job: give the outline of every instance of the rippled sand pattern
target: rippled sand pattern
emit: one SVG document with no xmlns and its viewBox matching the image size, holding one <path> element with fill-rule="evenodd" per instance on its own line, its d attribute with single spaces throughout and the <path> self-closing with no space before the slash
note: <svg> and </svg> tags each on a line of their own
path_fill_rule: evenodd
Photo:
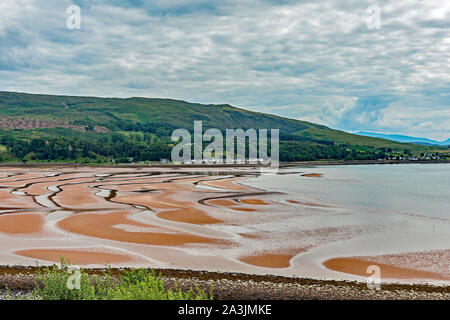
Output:
<svg viewBox="0 0 450 320">
<path fill-rule="evenodd" d="M 329 252 L 309 259 L 308 255 L 340 241 L 347 241 L 383 232 L 390 227 L 353 219 L 351 215 L 341 208 L 309 199 L 297 199 L 294 194 L 280 194 L 246 186 L 243 182 L 247 177 L 254 177 L 259 172 L 248 169 L 246 174 L 241 171 L 233 175 L 228 168 L 226 172 L 209 171 L 169 170 L 146 168 L 134 169 L 112 168 L 0 168 L 0 264 L 44 264 L 56 262 L 63 258 L 79 265 L 147 266 L 151 267 L 184 268 L 302 276 L 305 271 L 320 276 L 335 274 L 362 276 L 368 264 L 377 263 L 383 266 L 387 276 L 398 279 L 426 279 L 449 280 L 449 275 L 438 270 L 448 267 L 449 252 L 424 255 L 420 253 L 391 256 L 331 258 Z M 322 177 L 318 173 L 310 177 Z"/>
<path fill-rule="evenodd" d="M 423 279 L 446 280 L 450 280 L 450 250 L 438 250 L 427 252 L 416 252 L 368 257 L 333 258 L 324 262 L 324 266 L 333 270 L 361 276 L 367 276 L 367 267 L 374 265 L 379 266 L 381 273 L 381 277 L 395 279 Z"/>
<path fill-rule="evenodd" d="M 78 264 L 93 265 L 111 263 L 115 264 L 140 262 L 145 263 L 156 260 L 152 252 L 159 252 L 166 247 L 194 250 L 214 250 L 218 248 L 238 247 L 239 243 L 233 239 L 232 234 L 206 228 L 210 225 L 226 225 L 227 221 L 216 212 L 211 215 L 211 205 L 200 204 L 200 200 L 210 194 L 220 195 L 221 188 L 226 196 L 233 192 L 239 197 L 253 189 L 237 184 L 237 177 L 220 178 L 206 174 L 170 173 L 132 170 L 114 171 L 110 169 L 59 169 L 53 170 L 35 169 L 30 173 L 19 170 L 10 172 L 0 172 L 0 234 L 9 245 L 2 247 L 2 254 L 11 259 L 11 255 L 23 257 L 44 262 L 58 262 L 62 257 Z M 198 182 L 206 183 L 210 180 L 214 180 L 213 184 L 216 190 L 212 191 L 196 188 Z M 95 252 L 85 250 L 81 244 L 87 241 L 96 248 Z M 111 253 L 110 247 L 128 251 L 126 254 Z M 147 249 L 141 247 L 137 250 L 130 249 L 129 244 L 147 245 Z M 253 199 L 248 203 L 257 205 L 266 204 L 261 200 Z M 60 245 L 67 245 L 69 249 L 60 249 Z M 35 248 L 38 242 L 46 245 Z M 241 205 L 235 201 L 236 210 Z M 202 230 L 191 226 L 202 226 Z M 195 200 L 189 195 L 196 195 Z M 15 247 L 13 251 L 7 249 Z"/>
</svg>

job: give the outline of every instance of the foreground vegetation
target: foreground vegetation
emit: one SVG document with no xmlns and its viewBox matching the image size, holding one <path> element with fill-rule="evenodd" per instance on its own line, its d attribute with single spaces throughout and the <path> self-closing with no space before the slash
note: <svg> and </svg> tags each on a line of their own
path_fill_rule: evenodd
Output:
<svg viewBox="0 0 450 320">
<path fill-rule="evenodd" d="M 196 288 L 183 291 L 175 285 L 175 289 L 170 289 L 166 288 L 161 276 L 156 274 L 153 270 L 149 271 L 144 269 L 133 269 L 129 271 L 125 271 L 119 276 L 113 276 L 110 270 L 103 273 L 103 275 L 90 275 L 81 269 L 78 277 L 69 266 L 62 261 L 60 266 L 55 265 L 51 267 L 46 268 L 38 274 L 33 295 L 36 299 L 51 300 L 213 300 L 212 290 L 208 293 Z M 79 280 L 77 283 L 77 276 Z"/>
</svg>

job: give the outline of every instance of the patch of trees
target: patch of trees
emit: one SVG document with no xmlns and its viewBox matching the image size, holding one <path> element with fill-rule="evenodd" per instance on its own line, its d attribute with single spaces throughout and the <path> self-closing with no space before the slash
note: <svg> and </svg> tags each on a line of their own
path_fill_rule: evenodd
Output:
<svg viewBox="0 0 450 320">
<path fill-rule="evenodd" d="M 336 160 L 340 159 L 351 160 L 370 160 L 385 159 L 386 155 L 383 151 L 373 148 L 365 148 L 368 150 L 360 150 L 356 147 L 352 147 L 347 145 L 325 145 L 314 143 L 291 141 L 287 142 L 283 140 L 280 144 L 280 161 L 303 161 L 326 160 Z"/>
<path fill-rule="evenodd" d="M 29 160 L 46 161 L 57 161 L 87 159 L 103 162 L 109 159 L 113 159 L 117 162 L 129 162 L 131 157 L 135 161 L 158 161 L 163 158 L 170 158 L 171 149 L 166 141 L 156 141 L 150 136 L 141 136 L 139 140 L 135 136 L 129 137 L 119 134 L 103 135 L 96 139 L 92 139 L 73 137 L 56 137 L 36 138 L 28 140 L 20 138 L 10 134 L 1 135 L 0 143 L 6 147 L 8 152 L 23 161 Z"/>
<path fill-rule="evenodd" d="M 105 162 L 113 160 L 117 163 L 152 161 L 158 161 L 162 159 L 170 159 L 173 144 L 168 136 L 160 138 L 154 133 L 155 129 L 144 131 L 141 124 L 137 123 L 130 127 L 128 122 L 119 122 L 128 133 L 106 133 L 102 134 L 78 133 L 74 135 L 72 131 L 64 129 L 50 131 L 56 135 L 33 137 L 24 132 L 8 131 L 0 131 L 0 144 L 6 146 L 7 153 L 23 161 L 33 160 L 38 161 L 84 161 Z M 340 159 L 351 160 L 373 160 L 386 158 L 386 149 L 369 147 L 361 147 L 346 145 L 340 145 L 323 141 L 314 141 L 310 139 L 288 135 L 280 138 L 280 162 L 295 161 L 334 160 Z M 248 156 L 248 140 L 245 154 Z M 158 128 L 165 131 L 170 128 Z M 270 144 L 268 147 L 270 155 Z"/>
<path fill-rule="evenodd" d="M 174 126 L 162 124 L 158 124 L 147 122 L 148 123 L 133 122 L 129 120 L 122 120 L 118 119 L 112 123 L 118 129 L 123 131 L 140 132 L 154 133 L 158 136 L 162 136 L 169 137 L 173 131 L 178 128 Z"/>
</svg>

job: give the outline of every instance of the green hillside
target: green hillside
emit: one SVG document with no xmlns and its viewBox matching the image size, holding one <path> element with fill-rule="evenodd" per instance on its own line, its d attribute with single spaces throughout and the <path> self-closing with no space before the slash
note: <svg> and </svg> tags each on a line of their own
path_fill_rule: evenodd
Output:
<svg viewBox="0 0 450 320">
<path fill-rule="evenodd" d="M 104 162 L 152 161 L 170 157 L 171 144 L 170 139 L 171 132 L 177 128 L 185 128 L 192 131 L 194 121 L 203 120 L 203 129 L 212 128 L 256 128 L 280 129 L 280 145 L 281 160 L 289 161 L 331 159 L 373 159 L 406 154 L 419 154 L 425 152 L 446 152 L 447 148 L 434 148 L 354 135 L 308 122 L 248 111 L 227 105 L 206 105 L 167 99 L 127 98 L 129 99 L 38 95 L 8 92 L 0 92 L 0 161 L 6 162 L 17 161 L 39 161 Z"/>
<path fill-rule="evenodd" d="M 202 120 L 204 127 L 225 128 L 278 128 L 288 134 L 310 128 L 326 128 L 326 127 L 302 121 L 293 120 L 266 114 L 252 112 L 227 105 L 205 105 L 167 99 L 130 98 L 126 99 L 108 98 L 77 97 L 24 94 L 20 93 L 0 92 L 0 117 L 13 117 L 34 118 L 50 120 L 67 120 L 77 123 L 102 125 L 114 129 L 114 124 L 121 120 L 136 123 L 144 123 L 159 126 L 164 124 L 170 127 L 192 129 L 194 120 Z"/>
</svg>

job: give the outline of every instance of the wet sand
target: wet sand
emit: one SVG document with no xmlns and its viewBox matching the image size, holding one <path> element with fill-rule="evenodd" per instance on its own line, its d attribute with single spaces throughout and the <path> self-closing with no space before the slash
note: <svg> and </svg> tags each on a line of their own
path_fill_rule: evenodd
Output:
<svg viewBox="0 0 450 320">
<path fill-rule="evenodd" d="M 297 255 L 308 250 L 309 246 L 304 248 L 283 250 L 278 250 L 274 252 L 269 252 L 263 253 L 242 257 L 238 260 L 251 265 L 262 267 L 273 268 L 287 268 L 291 266 L 291 260 Z"/>
<path fill-rule="evenodd" d="M 105 198 L 99 197 L 94 195 L 94 190 L 90 188 L 88 184 L 75 184 L 73 185 L 69 185 L 61 186 L 62 191 L 55 196 L 53 200 L 62 207 L 73 208 L 107 208 L 112 205 L 103 199 Z"/>
<path fill-rule="evenodd" d="M 264 205 L 265 206 L 271 204 L 268 202 L 263 200 L 257 199 L 248 199 L 242 198 L 244 199 L 232 199 L 234 200 L 226 199 L 216 199 L 208 200 L 205 202 L 209 205 L 211 205 L 219 207 L 225 207 L 235 211 L 248 212 L 254 212 L 259 210 L 257 208 L 243 207 L 239 204 L 258 206 Z"/>
<path fill-rule="evenodd" d="M 245 204 L 258 205 L 269 205 L 270 203 L 266 201 L 259 199 L 241 199 L 238 201 Z"/>
<path fill-rule="evenodd" d="M 163 219 L 171 220 L 173 221 L 186 223 L 204 225 L 221 223 L 224 221 L 209 216 L 203 211 L 197 209 L 192 207 L 186 207 L 168 211 L 163 211 L 157 214 L 157 216 Z"/>
<path fill-rule="evenodd" d="M 79 265 L 126 264 L 133 266 L 191 268 L 201 270 L 228 271 L 261 274 L 270 269 L 270 273 L 289 276 L 338 277 L 349 279 L 366 275 L 366 266 L 376 263 L 381 266 L 385 277 L 399 280 L 412 279 L 448 281 L 450 276 L 439 271 L 449 267 L 450 254 L 423 255 L 419 252 L 410 255 L 332 258 L 333 252 L 315 256 L 316 252 L 340 241 L 347 241 L 368 235 L 376 235 L 390 226 L 365 223 L 340 208 L 291 195 L 272 194 L 240 184 L 245 178 L 230 175 L 228 168 L 226 178 L 185 170 L 170 173 L 151 169 L 77 168 L 37 170 L 34 174 L 19 168 L 14 170 L 2 170 L 0 180 L 0 264 L 17 262 L 33 265 L 35 260 L 58 262 L 62 256 Z M 100 248 L 94 251 L 81 248 Z M 309 174 L 311 178 L 321 174 Z"/>
<path fill-rule="evenodd" d="M 33 200 L 26 197 L 20 196 L 15 195 L 11 194 L 11 190 L 5 189 L 0 189 L 0 208 L 16 208 L 21 209 L 34 208 L 39 207 Z"/>
<path fill-rule="evenodd" d="M 211 187 L 228 190 L 235 191 L 246 191 L 250 190 L 250 188 L 240 185 L 236 183 L 239 178 L 226 178 L 222 179 L 218 179 L 209 181 L 203 181 L 199 183 L 202 185 L 209 186 Z"/>
<path fill-rule="evenodd" d="M 29 186 L 20 188 L 19 190 L 33 196 L 39 195 L 46 194 L 50 192 L 48 189 L 49 187 L 61 185 L 65 181 L 76 181 L 72 180 L 79 177 L 83 173 L 75 174 L 68 173 L 66 174 L 58 175 L 53 177 L 49 177 L 34 179 L 27 182 L 30 184 Z M 83 180 L 86 181 L 86 179 Z"/>
<path fill-rule="evenodd" d="M 194 235 L 179 233 L 174 233 L 170 229 L 162 228 L 134 221 L 127 218 L 130 212 L 123 212 L 119 211 L 110 213 L 80 214 L 66 218 L 58 222 L 58 226 L 62 229 L 73 233 L 87 236 L 107 239 L 124 242 L 131 242 L 139 244 L 170 246 L 178 246 L 190 243 L 207 243 L 211 244 L 220 243 L 221 241 Z M 127 225 L 146 228 L 157 228 L 160 232 L 135 232 L 123 230 L 115 227 L 117 225 Z"/>
<path fill-rule="evenodd" d="M 115 253 L 99 252 L 84 250 L 55 249 L 54 249 L 31 249 L 27 250 L 22 250 L 14 252 L 18 255 L 34 259 L 50 261 L 51 262 L 60 263 L 62 256 L 66 263 L 74 265 L 81 265 L 100 264 L 105 265 L 113 263 L 133 262 L 133 258 L 127 255 Z"/>
<path fill-rule="evenodd" d="M 450 280 L 450 261 L 447 259 L 450 254 L 450 250 L 444 251 L 425 252 L 413 253 L 408 253 L 370 257 L 359 257 L 337 258 L 330 259 L 324 262 L 325 267 L 335 271 L 361 276 L 368 276 L 367 268 L 372 265 L 380 267 L 382 278 L 399 279 L 416 279 L 439 280 Z M 441 272 L 427 271 L 433 264 L 438 267 L 436 269 Z"/>
<path fill-rule="evenodd" d="M 171 191 L 164 191 L 160 193 L 149 193 L 138 195 L 117 197 L 112 201 L 128 204 L 137 204 L 153 210 L 158 209 L 173 209 L 171 210 L 166 210 L 158 212 L 157 216 L 163 219 L 186 223 L 199 224 L 214 224 L 223 222 L 223 221 L 209 216 L 203 211 L 196 208 L 189 201 L 179 201 L 175 200 L 175 194 Z"/>
<path fill-rule="evenodd" d="M 38 177 L 42 177 L 45 175 L 42 173 L 20 173 L 20 172 L 16 174 L 14 173 L 9 173 L 8 172 L 8 176 L 0 179 L 2 185 L 10 186 L 14 186 L 18 185 L 23 184 L 23 181 L 27 181 L 31 179 L 40 178 Z"/>
<path fill-rule="evenodd" d="M 234 208 L 230 208 L 235 211 L 248 212 L 255 212 L 259 210 L 252 208 L 240 208 L 232 207 Z"/>
<path fill-rule="evenodd" d="M 0 215 L 0 232 L 12 235 L 25 234 L 30 234 L 37 233 L 41 232 L 44 224 L 44 220 L 41 214 L 35 213 L 16 213 L 14 214 L 6 214 Z"/>
<path fill-rule="evenodd" d="M 307 174 L 302 174 L 303 177 L 307 177 L 318 178 L 323 176 L 322 174 L 318 173 L 311 173 Z"/>
<path fill-rule="evenodd" d="M 293 200 L 288 199 L 288 200 L 285 201 L 292 204 L 304 205 L 302 206 L 318 207 L 322 207 L 324 208 L 329 207 L 329 206 L 322 204 L 312 202 L 308 202 Z"/>
<path fill-rule="evenodd" d="M 238 203 L 232 200 L 226 199 L 214 199 L 212 200 L 207 200 L 206 203 L 210 205 L 218 206 L 222 206 L 227 207 L 236 206 L 237 204 Z"/>
</svg>

